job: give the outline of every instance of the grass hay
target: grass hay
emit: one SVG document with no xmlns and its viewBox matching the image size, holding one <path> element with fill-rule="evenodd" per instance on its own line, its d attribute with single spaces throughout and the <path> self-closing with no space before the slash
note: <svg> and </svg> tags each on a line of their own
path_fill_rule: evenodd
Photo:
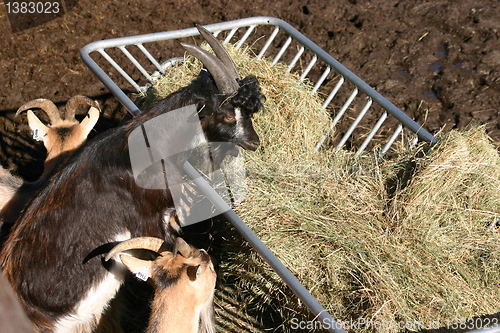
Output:
<svg viewBox="0 0 500 333">
<path fill-rule="evenodd" d="M 344 324 L 347 330 L 359 332 L 399 332 L 402 324 L 406 332 L 458 326 L 461 320 L 481 319 L 477 323 L 485 323 L 500 311 L 500 250 L 499 233 L 500 203 L 500 157 L 482 128 L 449 132 L 430 150 L 419 149 L 389 161 L 379 160 L 374 153 L 357 157 L 349 151 L 312 150 L 330 124 L 329 115 L 322 109 L 320 99 L 310 92 L 310 85 L 287 72 L 286 67 L 249 56 L 249 49 L 230 50 L 242 76 L 255 74 L 266 97 L 265 110 L 255 115 L 254 124 L 263 144 L 256 152 L 244 152 L 247 173 L 248 193 L 246 200 L 235 208 L 238 214 L 334 317 Z M 260 257 L 233 232 L 222 246 L 224 250 L 217 296 L 219 329 L 228 332 L 295 332 L 322 331 L 316 326 L 297 326 L 300 321 L 312 320 L 310 313 Z M 186 62 L 173 67 L 154 86 L 154 98 L 159 98 L 188 84 L 201 69 L 201 65 L 189 56 Z"/>
</svg>

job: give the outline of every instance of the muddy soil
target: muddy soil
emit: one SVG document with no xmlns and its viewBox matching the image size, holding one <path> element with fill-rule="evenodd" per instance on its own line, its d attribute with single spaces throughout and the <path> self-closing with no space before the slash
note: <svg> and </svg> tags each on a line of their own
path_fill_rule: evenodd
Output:
<svg viewBox="0 0 500 333">
<path fill-rule="evenodd" d="M 62 12 L 44 21 L 30 23 L 35 27 L 19 24 L 19 19 L 7 16 L 7 1 L 0 6 L 0 157 L 1 164 L 28 179 L 33 179 L 38 176 L 45 151 L 40 143 L 33 144 L 23 116 L 14 119 L 15 110 L 25 102 L 41 97 L 49 99 L 61 106 L 73 95 L 82 94 L 99 100 L 106 110 L 96 129 L 97 133 L 117 123 L 126 112 L 103 85 L 80 60 L 79 51 L 86 44 L 97 40 L 191 27 L 195 23 L 207 24 L 253 16 L 274 16 L 287 21 L 413 118 L 432 133 L 463 127 L 471 123 L 484 124 L 495 142 L 500 142 L 499 108 L 500 102 L 500 46 L 499 35 L 500 9 L 497 0 L 461 1 L 445 0 L 425 1 L 421 0 L 389 1 L 342 0 L 334 1 L 312 0 L 280 0 L 272 2 L 261 0 L 249 2 L 218 0 L 153 1 L 147 0 L 113 1 L 67 0 L 61 3 Z"/>
</svg>

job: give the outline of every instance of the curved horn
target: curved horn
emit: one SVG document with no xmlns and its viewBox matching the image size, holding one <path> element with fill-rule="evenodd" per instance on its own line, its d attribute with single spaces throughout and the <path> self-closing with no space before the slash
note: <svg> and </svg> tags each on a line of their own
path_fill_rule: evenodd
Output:
<svg viewBox="0 0 500 333">
<path fill-rule="evenodd" d="M 205 28 L 198 24 L 196 24 L 197 29 L 204 38 L 209 44 L 219 60 L 224 64 L 226 68 L 229 73 L 235 80 L 239 80 L 240 78 L 238 71 L 234 62 L 225 48 L 216 37 Z"/>
<path fill-rule="evenodd" d="M 41 99 L 36 99 L 26 103 L 17 110 L 16 115 L 17 116 L 22 112 L 34 108 L 39 108 L 43 110 L 47 114 L 52 125 L 61 121 L 59 111 L 56 105 L 51 101 L 47 99 L 39 98 Z"/>
<path fill-rule="evenodd" d="M 179 237 L 175 239 L 174 248 L 172 252 L 174 257 L 176 257 L 177 253 L 179 253 L 185 258 L 190 258 L 192 255 L 192 247 L 183 240 L 183 239 Z"/>
<path fill-rule="evenodd" d="M 79 105 L 88 105 L 95 108 L 100 111 L 100 107 L 97 101 L 95 101 L 85 96 L 79 95 L 77 95 L 72 97 L 68 100 L 66 104 L 66 108 L 65 119 L 68 120 L 75 120 L 75 116 L 76 110 Z"/>
<path fill-rule="evenodd" d="M 136 237 L 138 238 L 133 238 L 122 242 L 117 245 L 109 251 L 104 260 L 107 261 L 117 254 L 128 250 L 135 249 L 143 249 L 150 250 L 155 252 L 159 252 L 162 247 L 164 243 L 164 240 L 158 238 L 152 237 Z"/>
<path fill-rule="evenodd" d="M 190 53 L 203 63 L 213 77 L 218 89 L 221 94 L 232 94 L 239 89 L 239 85 L 235 79 L 230 75 L 228 71 L 224 65 L 217 57 L 195 45 L 184 43 L 180 44 Z"/>
</svg>

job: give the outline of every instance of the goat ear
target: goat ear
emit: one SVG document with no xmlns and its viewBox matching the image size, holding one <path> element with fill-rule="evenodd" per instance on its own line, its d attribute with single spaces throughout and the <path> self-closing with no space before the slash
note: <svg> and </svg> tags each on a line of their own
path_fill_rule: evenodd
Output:
<svg viewBox="0 0 500 333">
<path fill-rule="evenodd" d="M 119 256 L 121 261 L 127 268 L 131 272 L 138 278 L 145 281 L 152 276 L 152 271 L 153 261 L 139 259 L 132 256 L 122 254 Z"/>
<path fill-rule="evenodd" d="M 192 249 L 190 245 L 185 242 L 182 238 L 178 237 L 175 241 L 174 247 L 172 252 L 174 259 L 177 255 L 177 253 L 180 253 L 183 257 L 188 258 L 190 258 L 192 254 Z"/>
<path fill-rule="evenodd" d="M 187 274 L 190 280 L 193 281 L 197 280 L 201 274 L 202 267 L 199 265 L 196 266 L 188 266 L 187 269 Z"/>
<path fill-rule="evenodd" d="M 91 107 L 87 115 L 78 126 L 82 129 L 84 135 L 87 136 L 93 128 L 97 122 L 99 118 L 99 113 L 100 113 L 98 109 L 94 107 Z"/>
<path fill-rule="evenodd" d="M 47 126 L 41 122 L 39 118 L 30 110 L 27 113 L 28 124 L 33 133 L 33 138 L 38 141 L 45 141 L 45 137 L 49 130 Z"/>
</svg>

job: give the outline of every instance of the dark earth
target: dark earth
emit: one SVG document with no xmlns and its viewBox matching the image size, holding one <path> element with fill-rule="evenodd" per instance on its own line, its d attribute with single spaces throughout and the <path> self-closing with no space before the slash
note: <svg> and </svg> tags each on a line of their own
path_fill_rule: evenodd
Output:
<svg viewBox="0 0 500 333">
<path fill-rule="evenodd" d="M 96 128 L 96 133 L 117 123 L 125 113 L 122 107 L 83 63 L 79 54 L 81 48 L 91 42 L 104 39 L 193 27 L 194 23 L 207 24 L 253 16 L 273 16 L 285 20 L 326 51 L 433 134 L 473 124 L 484 124 L 494 143 L 500 143 L 499 107 L 500 103 L 500 8 L 497 0 L 460 1 L 448 0 L 377 1 L 349 0 L 328 1 L 318 0 L 283 0 L 275 1 L 255 0 L 251 2 L 219 0 L 152 1 L 148 0 L 114 1 L 66 0 L 59 15 L 44 18 L 46 22 L 33 22 L 38 26 L 30 27 L 11 15 L 9 22 L 5 0 L 0 6 L 0 158 L 2 165 L 30 180 L 38 177 L 45 152 L 41 143 L 33 144 L 24 116 L 14 117 L 18 107 L 34 98 L 48 98 L 61 107 L 73 95 L 85 95 L 98 100 L 105 110 Z"/>
</svg>

